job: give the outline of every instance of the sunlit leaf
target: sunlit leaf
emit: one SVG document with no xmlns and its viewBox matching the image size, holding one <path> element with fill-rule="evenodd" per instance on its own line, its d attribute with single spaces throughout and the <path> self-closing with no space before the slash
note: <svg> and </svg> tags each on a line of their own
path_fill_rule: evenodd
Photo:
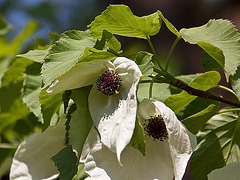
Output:
<svg viewBox="0 0 240 180">
<path fill-rule="evenodd" d="M 27 66 L 33 63 L 30 60 L 23 58 L 20 59 L 16 60 L 8 70 L 7 70 L 2 78 L 2 83 L 1 85 L 2 87 L 9 83 L 18 81 L 22 81 L 23 79 L 23 74 L 25 71 Z"/>
<path fill-rule="evenodd" d="M 43 122 L 42 118 L 41 107 L 39 98 L 41 90 L 42 83 L 42 79 L 40 76 L 40 72 L 41 64 L 37 63 L 33 63 L 27 67 L 27 69 L 24 75 L 24 78 L 22 90 L 22 99 L 25 104 L 26 104 L 30 111 L 34 113 L 35 116 L 39 118 L 39 121 Z"/>
<path fill-rule="evenodd" d="M 236 93 L 238 96 L 239 98 L 240 96 L 240 66 L 239 66 L 236 72 L 233 76 L 230 77 L 231 83 L 233 89 Z"/>
<path fill-rule="evenodd" d="M 90 26 L 91 28 L 91 33 L 93 37 L 97 39 L 101 38 L 101 36 L 103 32 L 103 30 L 106 30 L 114 34 L 131 37 L 134 37 L 146 39 L 146 37 L 150 35 L 150 36 L 155 35 L 157 34 L 160 28 L 159 17 L 157 12 L 143 17 L 138 17 L 134 15 L 133 14 L 128 6 L 124 5 L 110 5 L 101 15 L 97 16 Z"/>
<path fill-rule="evenodd" d="M 31 50 L 28 52 L 24 54 L 17 55 L 17 57 L 22 57 L 32 60 L 36 62 L 43 63 L 45 56 L 48 54 L 49 50 L 49 49 L 40 50 L 36 49 L 37 50 Z"/>
<path fill-rule="evenodd" d="M 43 80 L 46 86 L 50 85 L 54 79 L 58 77 L 70 69 L 77 63 L 79 59 L 83 54 L 87 46 L 88 47 L 92 47 L 96 44 L 95 43 L 96 40 L 93 39 L 88 31 L 80 31 L 75 30 L 71 31 L 68 31 L 62 34 L 59 40 L 53 45 L 49 51 L 48 55 L 44 58 L 45 62 L 43 65 L 42 70 L 42 74 Z"/>
<path fill-rule="evenodd" d="M 121 48 L 121 45 L 119 41 L 113 36 L 113 34 L 105 30 L 103 30 L 102 38 L 101 40 L 97 40 L 97 42 L 95 46 L 93 47 L 99 50 L 103 50 L 107 43 L 107 48 L 116 51 L 114 52 L 118 52 Z"/>
<path fill-rule="evenodd" d="M 189 131 L 195 134 L 199 131 L 206 122 L 215 115 L 217 114 L 217 108 L 219 107 L 214 104 L 211 104 L 205 109 L 187 118 L 182 121 L 185 126 L 186 126 Z"/>
<path fill-rule="evenodd" d="M 221 50 L 209 44 L 208 43 L 209 47 L 207 51 L 208 51 L 208 53 L 204 50 L 203 49 L 202 56 L 202 61 L 204 69 L 207 71 L 220 69 L 224 69 L 224 62 L 225 62 L 223 54 Z"/>
<path fill-rule="evenodd" d="M 198 134 L 199 145 L 197 150 L 193 154 L 191 164 L 191 169 L 194 179 L 198 180 L 203 180 L 207 179 L 207 174 L 211 172 L 213 169 L 220 168 L 228 164 L 239 161 L 240 157 L 240 135 L 239 137 L 240 129 L 240 121 L 239 112 L 227 112 L 216 115 L 212 118 L 203 126 L 201 130 Z"/>
<path fill-rule="evenodd" d="M 44 123 L 43 127 L 42 128 L 44 132 L 50 124 L 51 122 L 51 120 L 57 112 L 62 104 L 62 96 L 63 92 L 57 93 L 58 94 L 49 95 L 43 90 L 42 92 L 41 90 L 40 97 L 41 109 L 43 117 Z"/>
<path fill-rule="evenodd" d="M 178 37 L 180 37 L 180 35 L 177 29 L 166 19 L 160 11 L 158 11 L 158 13 L 161 18 L 169 30 Z"/>
<path fill-rule="evenodd" d="M 179 31 L 183 39 L 187 42 L 198 45 L 210 55 L 221 67 L 224 63 L 224 69 L 226 73 L 227 77 L 234 74 L 239 63 L 240 59 L 240 48 L 239 35 L 233 24 L 229 21 L 220 19 L 221 20 L 211 20 L 206 24 L 202 26 L 193 28 L 186 29 L 184 28 Z M 221 54 L 221 50 L 222 52 L 224 54 Z"/>
<path fill-rule="evenodd" d="M 90 91 L 91 87 L 84 87 L 86 88 L 82 88 L 75 90 L 72 91 L 72 98 L 74 101 L 77 107 L 76 111 L 71 115 L 70 128 L 69 133 L 69 137 L 70 143 L 73 147 L 78 153 L 80 155 L 82 151 L 83 146 L 90 130 L 93 124 L 93 122 L 89 111 L 88 104 L 88 95 Z"/>
<path fill-rule="evenodd" d="M 216 86 L 220 80 L 221 78 L 220 74 L 216 71 L 209 71 L 199 76 L 191 82 L 190 87 L 205 91 Z M 195 99 L 198 97 L 189 94 L 185 91 L 182 92 L 182 93 L 168 97 L 165 101 L 165 104 L 169 107 L 176 113 L 177 113 L 183 108 Z"/>
<path fill-rule="evenodd" d="M 152 61 L 151 63 L 152 57 L 153 55 L 149 53 L 145 52 L 139 52 L 136 57 L 135 61 L 141 71 L 143 75 L 150 75 L 153 71 L 153 66 Z"/>
<path fill-rule="evenodd" d="M 136 120 L 135 125 L 134 132 L 131 140 L 129 144 L 131 146 L 138 149 L 143 155 L 146 155 L 146 150 L 145 152 L 146 144 L 145 137 L 143 128 L 140 124 L 138 120 Z"/>
</svg>

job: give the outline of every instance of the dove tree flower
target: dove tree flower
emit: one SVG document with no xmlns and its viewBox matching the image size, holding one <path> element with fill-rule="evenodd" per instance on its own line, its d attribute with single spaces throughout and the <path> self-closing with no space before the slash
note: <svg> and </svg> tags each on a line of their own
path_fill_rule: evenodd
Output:
<svg viewBox="0 0 240 180">
<path fill-rule="evenodd" d="M 63 120 L 57 127 L 49 127 L 45 132 L 38 131 L 32 135 L 27 138 L 26 140 L 21 143 L 15 153 L 11 167 L 10 174 L 10 180 L 40 180 L 44 179 L 46 180 L 55 179 L 59 174 L 58 170 L 51 158 L 56 154 L 64 147 L 65 137 L 65 128 Z"/>
<path fill-rule="evenodd" d="M 50 94 L 54 94 L 65 90 L 69 90 L 91 85 L 92 87 L 88 99 L 90 113 L 94 123 L 101 137 L 101 142 L 112 151 L 116 153 L 120 163 L 120 155 L 122 151 L 130 141 L 134 130 L 137 110 L 136 89 L 140 78 L 142 74 L 136 63 L 133 61 L 124 57 L 118 57 L 112 62 L 108 60 L 98 60 L 87 62 L 81 62 L 77 64 L 70 70 L 55 80 L 46 92 Z"/>
<path fill-rule="evenodd" d="M 138 112 L 138 117 L 145 131 L 146 139 L 146 154 L 144 157 L 138 150 L 128 146 L 124 149 L 121 155 L 121 161 L 123 165 L 121 166 L 114 155 L 105 145 L 101 143 L 96 131 L 92 130 L 90 133 L 83 150 L 81 161 L 85 163 L 85 171 L 91 176 L 87 179 L 102 179 L 106 180 L 121 179 L 136 179 L 140 180 L 151 179 L 155 180 L 159 179 L 171 180 L 175 177 L 176 180 L 181 180 L 185 172 L 186 167 L 190 157 L 196 145 L 196 141 L 195 136 L 186 129 L 177 118 L 172 110 L 162 103 L 161 102 L 144 99 L 139 105 Z"/>
</svg>

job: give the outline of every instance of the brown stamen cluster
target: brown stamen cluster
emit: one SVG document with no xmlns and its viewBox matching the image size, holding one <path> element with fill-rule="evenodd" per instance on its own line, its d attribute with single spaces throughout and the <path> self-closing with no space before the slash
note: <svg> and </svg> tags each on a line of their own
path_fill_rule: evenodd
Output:
<svg viewBox="0 0 240 180">
<path fill-rule="evenodd" d="M 121 79 L 119 77 L 117 72 L 111 71 L 107 70 L 109 71 L 105 71 L 105 73 L 100 76 L 99 77 L 97 81 L 96 80 L 96 85 L 99 91 L 100 91 L 104 94 L 109 96 L 112 95 L 119 93 L 119 90 L 121 86 Z"/>
<path fill-rule="evenodd" d="M 163 140 L 168 138 L 168 134 L 165 123 L 161 115 L 156 115 L 158 116 L 153 116 L 149 119 L 146 119 L 144 124 L 142 125 L 144 125 L 144 129 L 150 137 L 154 138 L 154 140 L 157 139 L 161 141 L 163 141 Z"/>
</svg>

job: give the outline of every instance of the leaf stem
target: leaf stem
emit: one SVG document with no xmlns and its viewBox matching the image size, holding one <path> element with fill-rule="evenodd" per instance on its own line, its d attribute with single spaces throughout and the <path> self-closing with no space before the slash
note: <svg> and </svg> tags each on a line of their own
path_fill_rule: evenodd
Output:
<svg viewBox="0 0 240 180">
<path fill-rule="evenodd" d="M 175 48 L 177 44 L 181 38 L 182 37 L 177 37 L 172 45 L 170 50 L 169 51 L 166 61 L 165 70 L 167 71 L 169 65 L 170 59 L 174 49 L 175 49 Z"/>
<path fill-rule="evenodd" d="M 230 109 L 219 111 L 220 114 L 223 113 L 235 111 L 240 111 L 240 108 L 236 108 L 234 109 Z"/>
<path fill-rule="evenodd" d="M 207 90 L 208 91 L 199 90 L 191 87 L 187 85 L 183 82 L 179 80 L 175 83 L 171 83 L 171 85 L 177 87 L 186 91 L 191 95 L 193 95 L 207 99 L 211 99 L 215 100 L 228 104 L 238 107 L 240 107 L 240 103 L 238 102 L 223 98 L 223 97 L 217 95 L 212 93 Z"/>
<path fill-rule="evenodd" d="M 161 70 L 165 70 L 164 69 L 161 65 L 159 61 L 159 59 L 153 45 L 151 41 L 149 36 L 146 36 L 148 43 L 154 55 L 153 58 L 153 63 L 158 65 Z"/>
<path fill-rule="evenodd" d="M 215 87 L 223 89 L 229 92 L 234 95 L 239 102 L 240 102 L 240 99 L 233 90 L 226 87 L 224 86 L 218 85 Z"/>
</svg>

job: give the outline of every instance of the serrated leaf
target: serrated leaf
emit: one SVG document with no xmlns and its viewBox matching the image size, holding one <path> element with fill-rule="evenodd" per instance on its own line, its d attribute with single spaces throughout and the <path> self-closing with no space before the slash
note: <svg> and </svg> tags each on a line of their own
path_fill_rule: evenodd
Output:
<svg viewBox="0 0 240 180">
<path fill-rule="evenodd" d="M 49 48 L 47 49 L 41 50 L 35 49 L 37 50 L 31 50 L 28 52 L 24 54 L 20 54 L 16 56 L 18 57 L 22 57 L 32 60 L 36 62 L 43 63 L 44 61 L 45 56 L 48 54 L 49 50 Z"/>
<path fill-rule="evenodd" d="M 199 76 L 191 82 L 190 87 L 201 90 L 205 91 L 216 86 L 220 80 L 221 78 L 220 74 L 216 71 L 209 71 Z M 189 94 L 185 91 L 182 92 L 182 93 L 168 97 L 165 101 L 165 104 L 169 107 L 176 113 L 177 113 L 187 105 L 195 99 L 198 97 Z"/>
<path fill-rule="evenodd" d="M 177 29 L 166 19 L 160 11 L 158 11 L 158 13 L 161 18 L 169 30 L 178 37 L 181 37 Z"/>
<path fill-rule="evenodd" d="M 72 114 L 76 111 L 77 107 L 75 103 L 71 104 L 68 110 L 66 117 L 67 120 L 65 124 L 66 136 L 65 134 L 66 138 L 66 144 L 69 144 L 69 137 L 70 123 L 72 116 Z"/>
<path fill-rule="evenodd" d="M 53 155 L 52 159 L 57 167 L 60 173 L 60 180 L 68 180 L 72 179 L 77 172 L 78 170 L 78 159 L 75 153 L 74 153 L 71 145 L 68 145 L 59 152 L 54 156 Z"/>
<path fill-rule="evenodd" d="M 153 55 L 147 52 L 138 52 L 138 53 L 135 59 L 136 64 L 140 67 L 139 68 L 141 71 L 143 75 L 150 75 L 153 71 L 153 66 L 152 61 L 151 63 L 152 57 Z"/>
<path fill-rule="evenodd" d="M 129 144 L 131 146 L 134 148 L 137 148 L 145 157 L 146 153 L 145 148 L 146 148 L 146 144 L 144 132 L 143 128 L 140 124 L 138 120 L 138 118 L 135 123 L 135 126 L 133 135 L 131 140 Z"/>
<path fill-rule="evenodd" d="M 217 108 L 219 107 L 214 104 L 211 104 L 205 109 L 187 118 L 182 121 L 185 126 L 186 126 L 188 130 L 194 134 L 196 134 L 207 121 L 215 115 L 217 114 Z"/>
<path fill-rule="evenodd" d="M 238 96 L 239 98 L 240 96 L 240 66 L 239 66 L 236 72 L 233 76 L 230 77 L 231 83 L 233 89 L 236 93 Z"/>
<path fill-rule="evenodd" d="M 39 121 L 43 123 L 42 115 L 41 111 L 41 107 L 39 98 L 41 90 L 42 83 L 42 79 L 40 76 L 40 74 L 41 64 L 34 62 L 34 63 L 28 66 L 24 75 L 24 78 L 22 90 L 22 99 L 32 113 L 34 113 L 35 116 L 38 117 Z"/>
<path fill-rule="evenodd" d="M 240 135 L 239 137 L 240 130 L 240 121 L 239 112 L 233 112 L 227 112 L 216 115 L 212 118 L 206 123 L 198 134 L 199 139 L 200 143 L 198 149 L 193 153 L 192 160 L 190 165 L 192 173 L 194 179 L 198 180 L 203 180 L 207 179 L 207 174 L 211 172 L 213 169 L 220 168 L 226 165 L 240 160 Z"/>
<path fill-rule="evenodd" d="M 29 60 L 24 58 L 20 58 L 22 59 L 17 59 L 7 71 L 5 72 L 3 77 L 2 78 L 2 82 L 1 87 L 2 87 L 9 83 L 18 81 L 22 81 L 24 78 L 23 79 L 23 74 L 25 71 L 27 66 L 33 63 Z"/>
<path fill-rule="evenodd" d="M 40 94 L 40 98 L 41 110 L 43 117 L 44 124 L 43 125 L 42 130 L 45 131 L 50 124 L 52 119 L 59 109 L 62 104 L 62 96 L 63 92 L 57 93 L 58 94 L 48 95 L 45 90 L 42 90 Z"/>
<path fill-rule="evenodd" d="M 148 36 L 156 35 L 160 29 L 159 17 L 157 12 L 153 14 L 146 16 L 142 17 L 138 17 L 134 15 L 133 14 L 128 6 L 124 5 L 110 5 L 101 15 L 97 16 L 93 22 L 89 25 L 91 28 L 91 33 L 93 37 L 97 39 L 101 38 L 101 36 L 103 32 L 103 30 L 106 30 L 114 34 L 120 35 L 123 36 L 133 37 L 146 39 L 147 35 Z"/>
<path fill-rule="evenodd" d="M 75 30 L 71 31 L 68 31 L 62 34 L 59 40 L 53 45 L 49 51 L 48 55 L 44 58 L 45 62 L 43 65 L 42 70 L 42 74 L 43 80 L 45 84 L 45 87 L 51 84 L 53 80 L 61 75 L 70 69 L 77 63 L 79 59 L 83 54 L 87 46 L 88 47 L 93 47 L 95 44 L 96 40 L 93 39 L 88 31 L 80 31 Z"/>
<path fill-rule="evenodd" d="M 93 124 L 93 121 L 90 114 L 88 106 L 88 95 L 90 91 L 91 87 L 85 87 L 83 88 L 77 89 L 72 91 L 72 96 L 71 96 L 77 107 L 76 111 L 72 114 L 70 124 L 69 136 L 70 144 L 72 144 L 73 148 L 77 151 L 79 155 L 81 155 L 82 149 L 86 139 Z"/>
<path fill-rule="evenodd" d="M 180 30 L 180 33 L 182 37 L 185 41 L 190 43 L 199 45 L 202 48 L 210 55 L 214 58 L 217 63 L 221 65 L 224 64 L 224 69 L 228 78 L 231 74 L 232 76 L 236 70 L 236 68 L 239 64 L 240 56 L 240 48 L 239 35 L 237 31 L 232 23 L 226 20 L 222 20 L 220 19 L 218 20 L 211 20 L 206 24 L 202 26 L 193 28 L 186 29 L 184 28 Z M 216 52 L 212 51 L 212 46 L 219 49 Z M 223 62 L 223 57 L 224 55 L 225 59 L 225 62 Z M 219 52 L 221 51 L 223 52 L 223 56 Z"/>
<path fill-rule="evenodd" d="M 218 55 L 220 56 L 216 59 L 220 59 L 221 60 L 217 62 L 214 58 L 205 51 L 202 52 L 202 61 L 204 69 L 207 71 L 215 70 L 220 69 L 224 69 L 224 57 L 221 50 L 212 46 L 214 52 L 211 52 L 211 54 L 218 56 Z M 222 55 L 222 56 L 220 55 L 221 53 Z"/>
<path fill-rule="evenodd" d="M 64 92 L 62 96 L 62 100 L 64 105 L 64 112 L 65 114 L 69 103 L 69 102 L 72 91 L 71 90 L 68 90 L 64 91 Z"/>
</svg>

